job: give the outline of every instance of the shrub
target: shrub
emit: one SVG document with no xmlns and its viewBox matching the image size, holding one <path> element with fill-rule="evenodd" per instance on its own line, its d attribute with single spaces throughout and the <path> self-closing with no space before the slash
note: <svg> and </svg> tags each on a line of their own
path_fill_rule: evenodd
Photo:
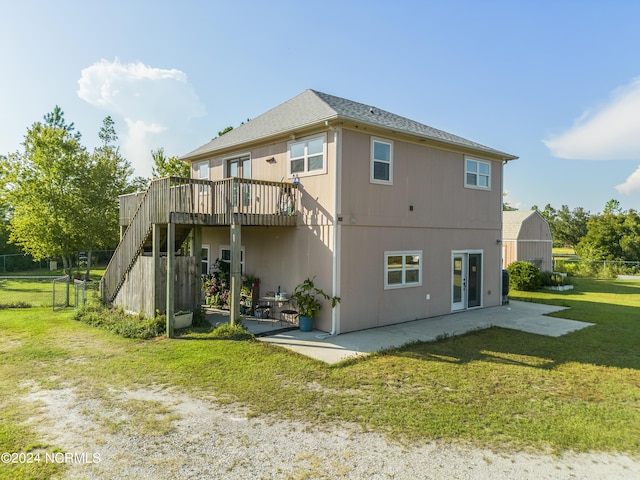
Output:
<svg viewBox="0 0 640 480">
<path fill-rule="evenodd" d="M 21 301 L 17 301 L 19 302 L 0 303 L 0 310 L 5 309 L 26 308 L 31 308 L 32 306 L 31 304 Z"/>
<path fill-rule="evenodd" d="M 159 336 L 166 332 L 166 318 L 164 315 L 151 318 L 147 318 L 142 314 L 132 315 L 125 312 L 121 309 L 106 308 L 98 303 L 90 303 L 79 309 L 74 315 L 74 319 L 95 327 L 102 328 L 109 331 L 127 338 L 134 338 L 147 339 Z"/>
<path fill-rule="evenodd" d="M 540 270 L 530 263 L 522 261 L 517 261 L 510 264 L 507 268 L 509 273 L 510 287 L 516 290 L 528 291 L 540 289 L 541 284 L 541 277 Z"/>
<path fill-rule="evenodd" d="M 541 286 L 561 286 L 566 285 L 566 276 L 562 274 L 554 272 L 545 271 L 540 273 L 541 281 Z"/>
<path fill-rule="evenodd" d="M 222 323 L 213 330 L 212 333 L 213 338 L 223 339 L 230 340 L 252 340 L 255 338 L 246 328 L 242 323 L 238 324 L 232 325 L 228 323 Z"/>
<path fill-rule="evenodd" d="M 201 307 L 195 310 L 193 316 L 193 320 L 192 327 L 198 328 L 209 327 L 211 326 L 206 319 L 205 310 Z"/>
</svg>

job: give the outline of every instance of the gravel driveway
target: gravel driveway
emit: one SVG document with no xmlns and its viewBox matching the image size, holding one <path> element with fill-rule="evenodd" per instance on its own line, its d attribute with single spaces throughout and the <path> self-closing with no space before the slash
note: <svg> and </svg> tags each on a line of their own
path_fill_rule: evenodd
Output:
<svg viewBox="0 0 640 480">
<path fill-rule="evenodd" d="M 566 453 L 560 456 L 522 453 L 504 454 L 481 449 L 435 442 L 422 445 L 404 445 L 392 441 L 377 433 L 363 432 L 360 427 L 346 424 L 320 426 L 269 417 L 251 417 L 239 408 L 222 405 L 211 399 L 198 399 L 163 388 L 115 391 L 99 398 L 76 394 L 73 388 L 43 390 L 31 385 L 31 392 L 24 400 L 34 405 L 33 425 L 49 444 L 60 447 L 68 456 L 64 479 L 312 479 L 320 478 L 377 479 L 518 479 L 604 479 L 608 480 L 640 478 L 640 461 L 623 455 Z"/>
</svg>

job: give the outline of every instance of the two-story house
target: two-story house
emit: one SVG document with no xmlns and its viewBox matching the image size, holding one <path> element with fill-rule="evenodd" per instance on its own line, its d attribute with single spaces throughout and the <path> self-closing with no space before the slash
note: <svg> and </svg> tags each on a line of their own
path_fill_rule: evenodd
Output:
<svg viewBox="0 0 640 480">
<path fill-rule="evenodd" d="M 133 225 L 132 218 L 149 208 L 139 203 L 164 204 L 162 218 L 145 221 L 134 247 L 141 243 L 137 257 L 157 258 L 141 275 L 145 278 L 163 277 L 162 246 L 193 229 L 195 260 L 174 279 L 178 282 L 191 282 L 196 262 L 206 271 L 216 258 L 231 259 L 231 243 L 239 240 L 241 271 L 261 278 L 261 291 L 280 289 L 289 292 L 307 277 L 315 277 L 317 286 L 342 299 L 334 310 L 327 302 L 315 324 L 318 329 L 336 334 L 440 315 L 462 310 L 501 304 L 501 263 L 503 165 L 517 157 L 371 106 L 312 90 L 308 90 L 182 157 L 192 165 L 192 180 L 164 179 L 165 185 L 124 205 L 122 225 Z M 106 297 L 129 308 L 140 309 L 139 293 L 118 296 L 120 290 L 132 292 L 127 280 L 112 280 Z M 161 281 L 144 309 L 163 307 L 165 284 Z M 129 267 L 122 266 L 116 278 L 132 276 L 136 260 L 125 254 Z M 176 309 L 196 300 L 197 279 L 184 300 L 175 300 Z M 154 230 L 158 253 L 153 253 Z M 169 259 L 174 249 L 164 249 Z"/>
</svg>

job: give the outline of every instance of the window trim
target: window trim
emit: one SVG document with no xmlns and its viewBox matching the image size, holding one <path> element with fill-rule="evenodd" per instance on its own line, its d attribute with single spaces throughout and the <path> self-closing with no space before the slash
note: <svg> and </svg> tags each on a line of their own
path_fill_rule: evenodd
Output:
<svg viewBox="0 0 640 480">
<path fill-rule="evenodd" d="M 393 185 L 393 163 L 394 146 L 393 141 L 377 137 L 371 137 L 370 148 L 370 183 L 386 185 Z M 389 179 L 387 180 L 378 179 L 374 178 L 374 166 L 375 162 L 383 163 L 383 160 L 375 160 L 374 155 L 375 149 L 373 144 L 378 143 L 389 145 L 390 149 L 389 168 Z"/>
<path fill-rule="evenodd" d="M 423 276 L 422 272 L 423 266 L 423 250 L 410 250 L 406 251 L 384 251 L 384 290 L 392 289 L 418 287 L 422 286 Z M 402 283 L 394 284 L 389 284 L 388 278 L 389 270 L 388 258 L 393 256 L 402 256 L 402 269 L 400 270 L 402 273 Z M 405 262 L 406 256 L 419 256 L 419 263 L 417 268 L 407 269 Z M 418 270 L 418 281 L 416 282 L 407 283 L 406 278 L 406 274 L 407 270 Z"/>
<path fill-rule="evenodd" d="M 205 161 L 194 162 L 194 179 L 198 179 L 209 180 L 210 170 L 210 164 L 209 160 L 203 160 Z M 207 175 L 204 179 L 200 176 L 202 167 L 205 166 L 206 165 Z"/>
<path fill-rule="evenodd" d="M 478 189 L 478 190 L 491 191 L 491 168 L 492 166 L 490 161 L 482 160 L 474 157 L 464 156 L 464 184 L 465 188 Z M 489 172 L 487 175 L 482 174 L 482 175 L 487 177 L 487 186 L 483 186 L 478 184 L 478 180 L 481 174 L 479 173 L 479 167 L 482 163 L 488 166 Z M 469 172 L 466 164 L 470 161 L 475 162 L 478 168 L 478 172 Z M 476 184 L 468 183 L 468 173 L 476 174 Z"/>
<path fill-rule="evenodd" d="M 293 178 L 294 176 L 301 177 L 325 174 L 327 173 L 327 137 L 325 132 L 320 134 L 303 137 L 292 140 L 287 143 L 287 170 L 288 178 Z M 291 168 L 292 157 L 291 159 L 291 146 L 295 144 L 309 142 L 316 139 L 322 139 L 323 145 L 323 149 L 322 153 L 323 159 L 323 168 L 309 171 L 308 168 L 308 161 L 309 157 L 308 152 L 308 148 L 306 145 L 303 157 L 295 157 L 295 159 L 303 158 L 304 164 L 304 171 L 292 173 Z"/>
<path fill-rule="evenodd" d="M 203 256 L 201 259 L 201 271 L 205 263 L 206 265 L 206 273 L 201 274 L 203 275 L 207 275 L 210 273 L 211 265 L 211 249 L 210 244 L 202 244 L 201 246 L 201 250 L 206 250 L 207 252 L 207 256 L 206 261 Z"/>
<path fill-rule="evenodd" d="M 231 263 L 223 259 L 223 250 L 229 251 L 229 255 L 231 256 L 231 245 L 219 245 L 219 257 L 220 261 L 226 263 Z M 244 275 L 246 270 L 245 269 L 246 254 L 244 246 L 241 246 L 241 275 Z"/>
<path fill-rule="evenodd" d="M 243 160 L 247 159 L 249 162 L 249 177 L 241 177 L 244 178 L 252 178 L 251 176 L 253 168 L 253 160 L 250 150 L 249 152 L 231 155 L 221 158 L 224 178 L 231 178 L 229 174 L 229 165 L 230 161 L 237 160 Z"/>
</svg>

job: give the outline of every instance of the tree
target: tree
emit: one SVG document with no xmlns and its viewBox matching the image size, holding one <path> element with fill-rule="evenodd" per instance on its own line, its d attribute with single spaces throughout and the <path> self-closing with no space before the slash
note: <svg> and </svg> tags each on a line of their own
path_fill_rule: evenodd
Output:
<svg viewBox="0 0 640 480">
<path fill-rule="evenodd" d="M 119 209 L 118 196 L 129 191 L 128 177 L 132 174 L 131 164 L 122 157 L 115 143 L 118 139 L 112 118 L 107 115 L 99 132 L 99 137 L 102 143 L 94 149 L 83 175 L 78 177 L 80 192 L 78 198 L 78 212 L 82 217 L 79 229 L 79 244 L 87 254 L 86 274 L 88 278 L 91 267 L 92 252 L 101 248 L 111 248 L 117 245 L 119 238 Z"/>
<path fill-rule="evenodd" d="M 10 154 L 6 162 L 7 176 L 6 200 L 11 206 L 10 241 L 19 246 L 36 260 L 57 257 L 62 258 L 64 270 L 70 275 L 72 254 L 77 250 L 78 244 L 77 228 L 79 224 L 77 216 L 72 213 L 77 209 L 77 199 L 80 193 L 77 178 L 84 173 L 89 156 L 80 142 L 80 132 L 74 132 L 74 124 L 66 124 L 62 110 L 57 105 L 54 111 L 44 116 L 45 122 L 34 123 L 28 130 L 23 143 L 25 152 Z"/>
<path fill-rule="evenodd" d="M 515 211 L 518 209 L 514 207 L 513 207 L 507 202 L 506 201 L 508 194 L 507 192 L 503 192 L 503 206 L 502 210 L 505 211 Z"/>
<path fill-rule="evenodd" d="M 634 210 L 622 211 L 618 200 L 610 200 L 606 205 L 602 214 L 592 215 L 587 222 L 587 233 L 577 246 L 576 251 L 581 257 L 592 260 L 607 260 L 640 261 L 640 215 Z"/>
<path fill-rule="evenodd" d="M 103 143 L 90 154 L 80 143 L 81 134 L 74 131 L 73 123 L 67 124 L 61 109 L 57 105 L 53 112 L 44 116 L 44 122 L 34 123 L 28 130 L 23 143 L 24 151 L 12 154 L 1 164 L 7 175 L 4 181 L 6 201 L 10 208 L 9 239 L 36 260 L 51 258 L 61 258 L 65 272 L 71 276 L 72 260 L 78 250 L 90 252 L 97 247 L 113 246 L 117 243 L 118 209 L 118 195 L 126 192 L 131 167 L 120 155 L 114 144 L 117 138 L 111 117 L 106 117 L 99 135 Z"/>
<path fill-rule="evenodd" d="M 137 176 L 129 180 L 126 191 L 122 193 L 132 193 L 137 192 L 144 191 L 148 188 L 150 181 L 147 177 Z"/>
<path fill-rule="evenodd" d="M 161 178 L 171 176 L 186 178 L 190 178 L 190 166 L 188 163 L 181 161 L 177 156 L 167 157 L 165 156 L 163 147 L 156 150 L 152 150 L 151 152 L 154 163 L 152 170 L 152 174 L 153 178 Z"/>
<path fill-rule="evenodd" d="M 223 130 L 218 132 L 218 137 L 220 137 L 232 130 L 233 130 L 234 127 L 232 126 L 228 126 L 223 129 Z"/>
<path fill-rule="evenodd" d="M 587 234 L 587 224 L 590 214 L 581 207 L 577 207 L 570 211 L 568 205 L 563 205 L 557 213 L 555 224 L 555 231 L 554 244 L 556 239 L 558 246 L 569 246 L 575 248 L 583 237 Z"/>
<path fill-rule="evenodd" d="M 7 179 L 7 174 L 8 160 L 6 156 L 0 155 L 0 255 L 4 254 L 17 253 L 16 248 L 9 244 L 9 221 L 10 209 L 6 199 Z"/>
<path fill-rule="evenodd" d="M 561 210 L 556 210 L 548 203 L 541 212 L 536 205 L 531 208 L 537 210 L 546 219 L 549 224 L 553 240 L 553 247 L 561 247 L 570 246 L 575 248 L 580 241 L 587 233 L 587 222 L 590 215 L 589 211 L 585 211 L 582 207 L 577 207 L 572 210 L 566 205 L 562 205 Z"/>
</svg>

